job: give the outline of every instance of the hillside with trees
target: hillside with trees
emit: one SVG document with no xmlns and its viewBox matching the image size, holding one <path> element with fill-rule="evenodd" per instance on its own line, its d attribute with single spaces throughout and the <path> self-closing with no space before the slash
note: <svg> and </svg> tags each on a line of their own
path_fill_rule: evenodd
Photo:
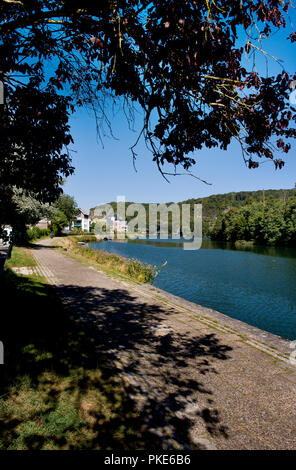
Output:
<svg viewBox="0 0 296 470">
<path fill-rule="evenodd" d="M 203 208 L 203 235 L 214 240 L 234 242 L 242 240 L 249 241 L 262 245 L 285 245 L 296 246 L 296 188 L 294 189 L 266 190 L 234 192 L 223 194 L 213 195 L 205 198 L 193 199 L 182 202 L 192 204 L 197 203 L 201 203 Z"/>
<path fill-rule="evenodd" d="M 291 197 L 286 200 L 273 198 L 266 202 L 246 201 L 242 206 L 231 209 L 225 213 L 217 217 L 214 224 L 206 226 L 207 234 L 211 239 L 235 242 L 243 240 L 249 242 L 253 242 L 260 245 L 283 245 L 296 246 L 296 197 Z"/>
<path fill-rule="evenodd" d="M 296 246 L 296 187 L 295 189 L 265 190 L 233 192 L 208 196 L 203 198 L 193 198 L 178 203 L 182 213 L 182 204 L 191 204 L 192 224 L 194 204 L 202 204 L 203 216 L 203 235 L 214 240 L 234 242 L 240 240 L 251 241 L 257 244 L 268 245 L 283 245 Z M 146 210 L 147 218 L 147 230 L 149 223 L 149 203 L 142 203 Z M 109 203 L 115 215 L 117 215 L 117 203 L 113 201 Z M 169 212 L 169 233 L 171 233 L 171 216 Z M 94 217 L 96 208 L 90 208 L 90 213 Z M 126 210 L 129 205 L 134 202 L 126 202 Z M 128 223 L 134 216 L 127 217 Z M 158 216 L 158 229 L 160 228 L 159 215 Z"/>
<path fill-rule="evenodd" d="M 236 208 L 240 207 L 246 203 L 246 201 L 263 202 L 263 203 L 272 200 L 281 200 L 285 202 L 288 198 L 296 195 L 296 189 L 282 189 L 278 190 L 272 189 L 267 190 L 245 191 L 225 193 L 226 194 L 217 194 L 202 198 L 194 198 L 183 201 L 179 204 L 192 203 L 201 203 L 203 206 L 203 216 L 211 219 L 217 217 L 221 212 L 226 211 L 231 208 Z"/>
</svg>

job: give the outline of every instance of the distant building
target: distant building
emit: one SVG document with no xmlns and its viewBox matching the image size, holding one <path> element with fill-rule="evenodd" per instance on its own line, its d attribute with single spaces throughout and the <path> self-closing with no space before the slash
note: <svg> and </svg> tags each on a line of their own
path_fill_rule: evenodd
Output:
<svg viewBox="0 0 296 470">
<path fill-rule="evenodd" d="M 73 223 L 73 228 L 76 229 L 81 229 L 79 230 L 90 232 L 91 220 L 90 216 L 89 211 L 87 211 L 79 209 L 80 213 L 76 218 Z"/>
<path fill-rule="evenodd" d="M 106 225 L 107 232 L 112 232 L 123 233 L 127 232 L 127 223 L 122 218 L 115 215 L 108 215 L 101 218 L 99 218 L 99 220 L 92 219 L 92 222 L 105 221 Z"/>
<path fill-rule="evenodd" d="M 35 225 L 35 226 L 41 229 L 48 229 L 50 224 L 50 220 L 49 220 L 46 218 L 42 219 Z"/>
<path fill-rule="evenodd" d="M 115 216 L 111 219 L 115 219 L 113 221 L 113 228 L 114 232 L 122 233 L 127 231 L 127 225 L 126 221 L 125 221 L 120 217 Z"/>
<path fill-rule="evenodd" d="M 104 217 L 109 227 L 115 232 L 120 232 L 118 233 L 126 232 L 127 230 L 127 223 L 120 217 L 116 215 L 112 215 L 114 216 L 108 216 Z"/>
</svg>

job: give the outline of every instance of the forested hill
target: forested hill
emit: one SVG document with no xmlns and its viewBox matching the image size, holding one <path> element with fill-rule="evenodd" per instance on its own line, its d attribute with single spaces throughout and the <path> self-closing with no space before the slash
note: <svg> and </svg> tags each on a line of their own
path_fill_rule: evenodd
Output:
<svg viewBox="0 0 296 470">
<path fill-rule="evenodd" d="M 191 217 L 192 229 L 194 224 L 194 203 L 201 203 L 203 214 L 203 236 L 216 240 L 232 242 L 243 241 L 264 245 L 286 245 L 296 247 L 296 188 L 293 189 L 245 191 L 214 195 L 207 197 L 187 200 L 179 203 L 181 205 L 186 203 L 191 205 Z M 168 231 L 172 234 L 172 216 L 169 212 L 168 221 Z M 117 203 L 111 202 L 112 208 L 116 215 L 117 209 Z M 161 230 L 160 218 L 158 213 L 157 229 Z M 146 207 L 146 214 L 150 213 L 146 204 L 142 204 Z M 127 222 L 134 216 L 126 217 Z M 146 218 L 147 229 L 149 222 Z M 131 203 L 127 202 L 126 207 Z"/>
<path fill-rule="evenodd" d="M 192 203 L 190 204 L 198 203 L 202 203 L 203 217 L 214 218 L 228 209 L 236 207 L 241 207 L 247 200 L 250 202 L 266 202 L 272 200 L 280 200 L 285 201 L 290 197 L 296 195 L 296 189 L 278 189 L 280 190 L 268 189 L 270 190 L 247 191 L 233 192 L 222 194 L 212 195 L 207 197 L 195 199 L 194 198 L 183 201 L 179 204 Z"/>
<path fill-rule="evenodd" d="M 249 191 L 231 192 L 229 193 L 212 195 L 207 197 L 199 198 L 194 198 L 179 202 L 179 204 L 192 203 L 190 204 L 199 203 L 203 204 L 203 217 L 210 218 L 214 218 L 231 208 L 240 207 L 247 201 L 262 202 L 266 202 L 270 200 L 280 200 L 285 201 L 290 197 L 296 195 L 296 189 L 280 189 L 278 190 L 270 189 L 268 190 Z M 116 214 L 117 205 L 116 201 L 108 203 L 113 207 L 114 213 Z M 90 208 L 91 215 L 93 215 L 95 208 Z M 127 206 L 133 202 L 126 202 L 126 206 Z M 148 206 L 147 202 L 142 205 Z"/>
</svg>

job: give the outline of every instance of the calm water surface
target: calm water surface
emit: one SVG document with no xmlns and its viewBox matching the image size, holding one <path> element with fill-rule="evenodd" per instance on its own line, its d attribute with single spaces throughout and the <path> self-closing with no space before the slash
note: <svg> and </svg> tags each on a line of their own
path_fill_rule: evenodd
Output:
<svg viewBox="0 0 296 470">
<path fill-rule="evenodd" d="M 255 247 L 249 250 L 237 250 L 226 244 L 203 241 L 201 250 L 185 251 L 180 244 L 173 241 L 150 241 L 142 240 L 133 242 L 119 242 L 107 241 L 89 244 L 92 249 L 100 249 L 126 257 L 135 258 L 143 262 L 158 266 L 167 261 L 167 265 L 162 269 L 154 284 L 158 287 L 188 300 L 219 311 L 231 317 L 235 318 L 262 329 L 292 340 L 296 339 L 296 250 L 287 248 L 263 247 Z"/>
</svg>

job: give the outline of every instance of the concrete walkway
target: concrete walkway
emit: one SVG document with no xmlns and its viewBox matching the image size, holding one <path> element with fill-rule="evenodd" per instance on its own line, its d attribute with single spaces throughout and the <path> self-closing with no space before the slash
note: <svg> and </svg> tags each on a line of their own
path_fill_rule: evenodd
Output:
<svg viewBox="0 0 296 470">
<path fill-rule="evenodd" d="M 97 350 L 116 367 L 128 388 L 132 385 L 133 397 L 143 415 L 146 429 L 159 440 L 159 449 L 192 449 L 195 444 L 204 449 L 296 449 L 296 368 L 289 362 L 289 342 L 216 312 L 186 301 L 150 286 L 139 286 L 126 282 L 115 280 L 62 254 L 50 246 L 52 240 L 43 240 L 33 250 L 39 269 L 51 284 L 55 285 L 58 293 L 77 315 L 83 318 L 96 342 Z"/>
</svg>

